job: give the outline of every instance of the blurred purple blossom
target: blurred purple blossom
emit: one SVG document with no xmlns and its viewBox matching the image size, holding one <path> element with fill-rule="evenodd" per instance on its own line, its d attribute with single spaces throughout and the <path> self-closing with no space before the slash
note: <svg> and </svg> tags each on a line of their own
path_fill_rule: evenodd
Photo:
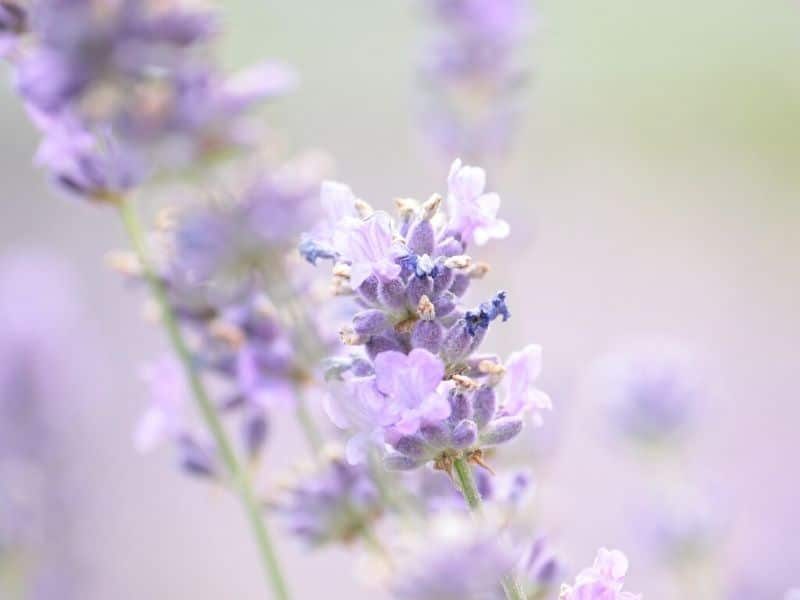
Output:
<svg viewBox="0 0 800 600">
<path fill-rule="evenodd" d="M 509 235 L 509 224 L 496 216 L 501 203 L 499 196 L 493 193 L 485 194 L 486 178 L 485 172 L 482 168 L 463 165 L 459 159 L 452 164 L 448 178 L 448 204 L 450 215 L 449 229 L 460 236 L 463 241 L 468 244 L 474 243 L 480 246 L 485 244 L 491 239 L 503 239 Z"/>
<path fill-rule="evenodd" d="M 643 596 L 622 590 L 625 576 L 628 570 L 628 558 L 618 550 L 609 550 L 601 547 L 596 557 L 593 566 L 585 569 L 578 574 L 573 585 L 562 584 L 559 600 L 640 600 Z"/>
</svg>

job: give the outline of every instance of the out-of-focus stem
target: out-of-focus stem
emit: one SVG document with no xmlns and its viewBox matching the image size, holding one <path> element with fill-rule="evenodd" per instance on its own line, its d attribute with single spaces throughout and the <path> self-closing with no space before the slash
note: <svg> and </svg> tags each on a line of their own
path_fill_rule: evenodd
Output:
<svg viewBox="0 0 800 600">
<path fill-rule="evenodd" d="M 257 543 L 268 581 L 277 600 L 289 600 L 288 590 L 274 551 L 273 546 L 247 473 L 240 465 L 215 408 L 193 363 L 192 357 L 162 283 L 155 273 L 145 243 L 143 230 L 133 204 L 123 199 L 118 202 L 119 210 L 131 243 L 141 265 L 142 270 L 160 310 L 161 319 L 172 347 L 181 363 L 191 390 L 201 414 L 215 442 L 223 462 L 239 496 Z"/>
<path fill-rule="evenodd" d="M 472 513 L 478 518 L 483 518 L 482 503 L 481 497 L 474 480 L 470 466 L 462 456 L 455 459 L 453 464 L 461 489 L 463 495 Z M 509 574 L 502 578 L 501 584 L 508 600 L 526 600 L 526 595 L 513 575 Z"/>
</svg>

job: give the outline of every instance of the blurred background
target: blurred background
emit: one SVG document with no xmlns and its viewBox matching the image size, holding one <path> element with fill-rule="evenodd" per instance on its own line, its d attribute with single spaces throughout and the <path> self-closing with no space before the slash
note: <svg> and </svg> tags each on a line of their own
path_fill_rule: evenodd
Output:
<svg viewBox="0 0 800 600">
<path fill-rule="evenodd" d="M 536 5 L 536 27 L 520 57 L 533 74 L 524 94 L 522 119 L 507 159 L 489 171 L 489 188 L 500 193 L 512 237 L 489 248 L 492 270 L 478 292 L 507 288 L 514 317 L 510 326 L 494 328 L 489 345 L 504 354 L 533 341 L 545 347 L 543 387 L 554 398 L 554 416 L 509 453 L 518 463 L 536 460 L 540 518 L 573 568 L 589 563 L 599 545 L 624 548 L 632 563 L 628 587 L 653 600 L 687 597 L 637 534 L 629 500 L 641 491 L 653 469 L 637 452 L 613 442 L 590 380 L 596 359 L 636 339 L 669 338 L 691 348 L 704 382 L 695 429 L 683 448 L 681 474 L 710 497 L 716 528 L 709 587 L 695 574 L 685 574 L 699 598 L 778 599 L 788 587 L 800 585 L 800 487 L 795 462 L 800 453 L 797 369 L 800 347 L 800 5 L 789 0 L 761 3 L 740 0 L 657 3 L 611 0 L 601 3 L 541 0 Z M 102 265 L 105 252 L 125 245 L 122 228 L 110 210 L 58 198 L 30 162 L 38 140 L 6 78 L 0 90 L 3 202 L 0 224 L 0 261 L 6 266 L 30 252 L 67 274 L 60 282 L 18 280 L 24 298 L 71 307 L 42 371 L 57 417 L 57 459 L 71 496 L 63 501 L 70 520 L 53 524 L 45 537 L 65 549 L 81 599 L 197 598 L 264 598 L 264 588 L 249 535 L 235 500 L 176 474 L 168 454 L 139 456 L 131 444 L 132 430 L 145 404 L 139 365 L 163 350 L 161 332 L 142 323 L 142 300 Z M 422 33 L 419 9 L 410 1 L 291 2 L 230 0 L 223 5 L 226 17 L 225 61 L 233 67 L 265 56 L 286 59 L 302 74 L 300 90 L 268 108 L 263 117 L 285 142 L 286 153 L 319 147 L 334 156 L 336 177 L 374 205 L 388 208 L 395 195 L 423 198 L 444 188 L 448 165 L 427 151 L 415 117 L 415 69 Z M 309 554 L 278 531 L 278 544 L 297 598 L 310 598 L 322 593 L 351 598 L 378 598 L 353 575 L 352 555 L 338 549 Z M 290 420 L 275 427 L 266 462 L 277 473 L 304 445 Z"/>
</svg>

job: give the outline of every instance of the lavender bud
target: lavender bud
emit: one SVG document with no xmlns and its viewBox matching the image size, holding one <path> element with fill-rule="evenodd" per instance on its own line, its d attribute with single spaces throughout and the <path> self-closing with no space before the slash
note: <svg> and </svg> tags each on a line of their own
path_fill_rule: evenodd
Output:
<svg viewBox="0 0 800 600">
<path fill-rule="evenodd" d="M 448 331 L 442 343 L 441 353 L 446 362 L 451 363 L 456 362 L 467 355 L 473 342 L 473 336 L 469 334 L 464 319 L 459 319 Z"/>
<path fill-rule="evenodd" d="M 444 317 L 451 314 L 456 307 L 457 303 L 453 294 L 449 292 L 445 292 L 434 300 L 434 306 L 437 317 Z M 436 292 L 434 288 L 434 295 Z"/>
<path fill-rule="evenodd" d="M 459 449 L 468 448 L 476 443 L 478 437 L 476 424 L 470 420 L 462 420 L 453 430 L 453 446 Z"/>
<path fill-rule="evenodd" d="M 439 323 L 433 320 L 421 320 L 416 323 L 411 335 L 411 345 L 415 348 L 423 348 L 434 354 L 437 354 L 441 345 L 444 334 L 444 329 Z"/>
<path fill-rule="evenodd" d="M 444 448 L 450 445 L 451 436 L 448 428 L 442 423 L 440 423 L 423 425 L 420 429 L 420 434 L 427 444 L 434 448 Z"/>
<path fill-rule="evenodd" d="M 452 256 L 462 254 L 465 248 L 462 242 L 452 237 L 448 237 L 439 244 L 436 249 L 436 254 L 440 256 Z"/>
<path fill-rule="evenodd" d="M 450 287 L 450 291 L 456 296 L 459 297 L 463 296 L 466 292 L 471 282 L 470 277 L 464 274 L 459 274 L 454 275 L 453 281 Z"/>
<path fill-rule="evenodd" d="M 473 419 L 477 424 L 479 429 L 483 429 L 489 422 L 495 414 L 497 402 L 494 388 L 484 385 L 479 388 L 475 393 L 473 397 L 473 408 L 474 414 Z"/>
<path fill-rule="evenodd" d="M 451 287 L 455 274 L 453 270 L 440 264 L 434 277 L 434 288 L 433 290 L 434 296 L 440 295 Z"/>
<path fill-rule="evenodd" d="M 390 327 L 389 319 L 383 311 L 376 309 L 369 309 L 356 313 L 353 317 L 352 325 L 355 332 L 362 336 L 370 336 L 378 334 L 384 331 Z"/>
<path fill-rule="evenodd" d="M 354 358 L 350 370 L 353 375 L 357 377 L 362 377 L 372 375 L 374 371 L 373 367 L 371 363 L 365 359 L 361 358 Z"/>
<path fill-rule="evenodd" d="M 361 299 L 368 305 L 377 305 L 380 303 L 378 295 L 379 280 L 373 275 L 371 275 L 359 286 L 357 292 Z"/>
<path fill-rule="evenodd" d="M 501 417 L 488 424 L 480 436 L 481 442 L 488 445 L 495 445 L 504 443 L 512 439 L 519 434 L 523 426 L 523 421 L 521 417 Z"/>
<path fill-rule="evenodd" d="M 392 471 L 403 471 L 416 469 L 424 463 L 401 454 L 396 454 L 392 453 L 383 458 L 383 462 L 385 469 Z"/>
<path fill-rule="evenodd" d="M 181 469 L 189 473 L 189 474 L 213 478 L 217 476 L 217 471 L 214 458 L 212 452 L 189 436 L 183 436 L 178 441 L 179 464 Z"/>
<path fill-rule="evenodd" d="M 412 252 L 418 255 L 432 255 L 434 250 L 435 235 L 432 223 L 428 220 L 419 220 L 411 228 L 407 239 L 409 248 Z"/>
<path fill-rule="evenodd" d="M 432 278 L 426 276 L 424 277 L 412 277 L 409 282 L 406 289 L 407 298 L 409 304 L 415 307 L 418 305 L 422 296 L 427 296 L 429 299 L 433 294 L 433 290 L 434 284 Z"/>
<path fill-rule="evenodd" d="M 465 394 L 452 390 L 448 398 L 451 408 L 451 413 L 447 421 L 452 425 L 455 425 L 463 420 L 472 418 L 472 409 L 471 404 Z"/>
<path fill-rule="evenodd" d="M 401 454 L 407 457 L 417 460 L 423 459 L 426 456 L 428 448 L 422 438 L 415 436 L 403 436 L 392 446 Z"/>
<path fill-rule="evenodd" d="M 266 416 L 263 411 L 251 411 L 245 418 L 242 427 L 242 433 L 245 450 L 250 458 L 257 456 L 263 445 L 266 439 L 268 431 L 268 426 Z"/>
<path fill-rule="evenodd" d="M 395 336 L 390 334 L 384 334 L 386 335 L 374 336 L 368 340 L 365 347 L 368 355 L 372 361 L 380 353 L 388 351 L 403 351 L 402 346 Z"/>
<path fill-rule="evenodd" d="M 378 298 L 382 304 L 394 309 L 403 309 L 406 305 L 406 297 L 405 286 L 402 280 L 398 279 L 394 279 L 387 282 L 380 282 L 378 286 Z"/>
</svg>

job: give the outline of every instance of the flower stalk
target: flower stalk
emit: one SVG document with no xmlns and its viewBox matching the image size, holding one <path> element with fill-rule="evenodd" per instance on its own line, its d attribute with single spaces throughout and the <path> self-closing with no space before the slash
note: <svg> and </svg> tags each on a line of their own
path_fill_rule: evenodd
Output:
<svg viewBox="0 0 800 600">
<path fill-rule="evenodd" d="M 482 503 L 481 497 L 474 480 L 471 469 L 469 465 L 464 457 L 459 457 L 454 460 L 453 465 L 461 491 L 473 515 L 479 518 L 483 518 Z M 502 578 L 501 583 L 507 600 L 527 600 L 527 596 L 516 579 L 511 573 Z"/>
<path fill-rule="evenodd" d="M 288 589 L 276 556 L 268 530 L 264 521 L 248 475 L 239 462 L 215 408 L 195 367 L 188 347 L 168 299 L 163 285 L 156 275 L 145 244 L 143 230 L 133 203 L 121 198 L 117 204 L 128 236 L 139 261 L 154 298 L 159 306 L 161 319 L 171 345 L 183 367 L 191 392 L 220 453 L 221 458 L 239 496 L 257 544 L 267 579 L 276 600 L 289 600 Z"/>
</svg>

